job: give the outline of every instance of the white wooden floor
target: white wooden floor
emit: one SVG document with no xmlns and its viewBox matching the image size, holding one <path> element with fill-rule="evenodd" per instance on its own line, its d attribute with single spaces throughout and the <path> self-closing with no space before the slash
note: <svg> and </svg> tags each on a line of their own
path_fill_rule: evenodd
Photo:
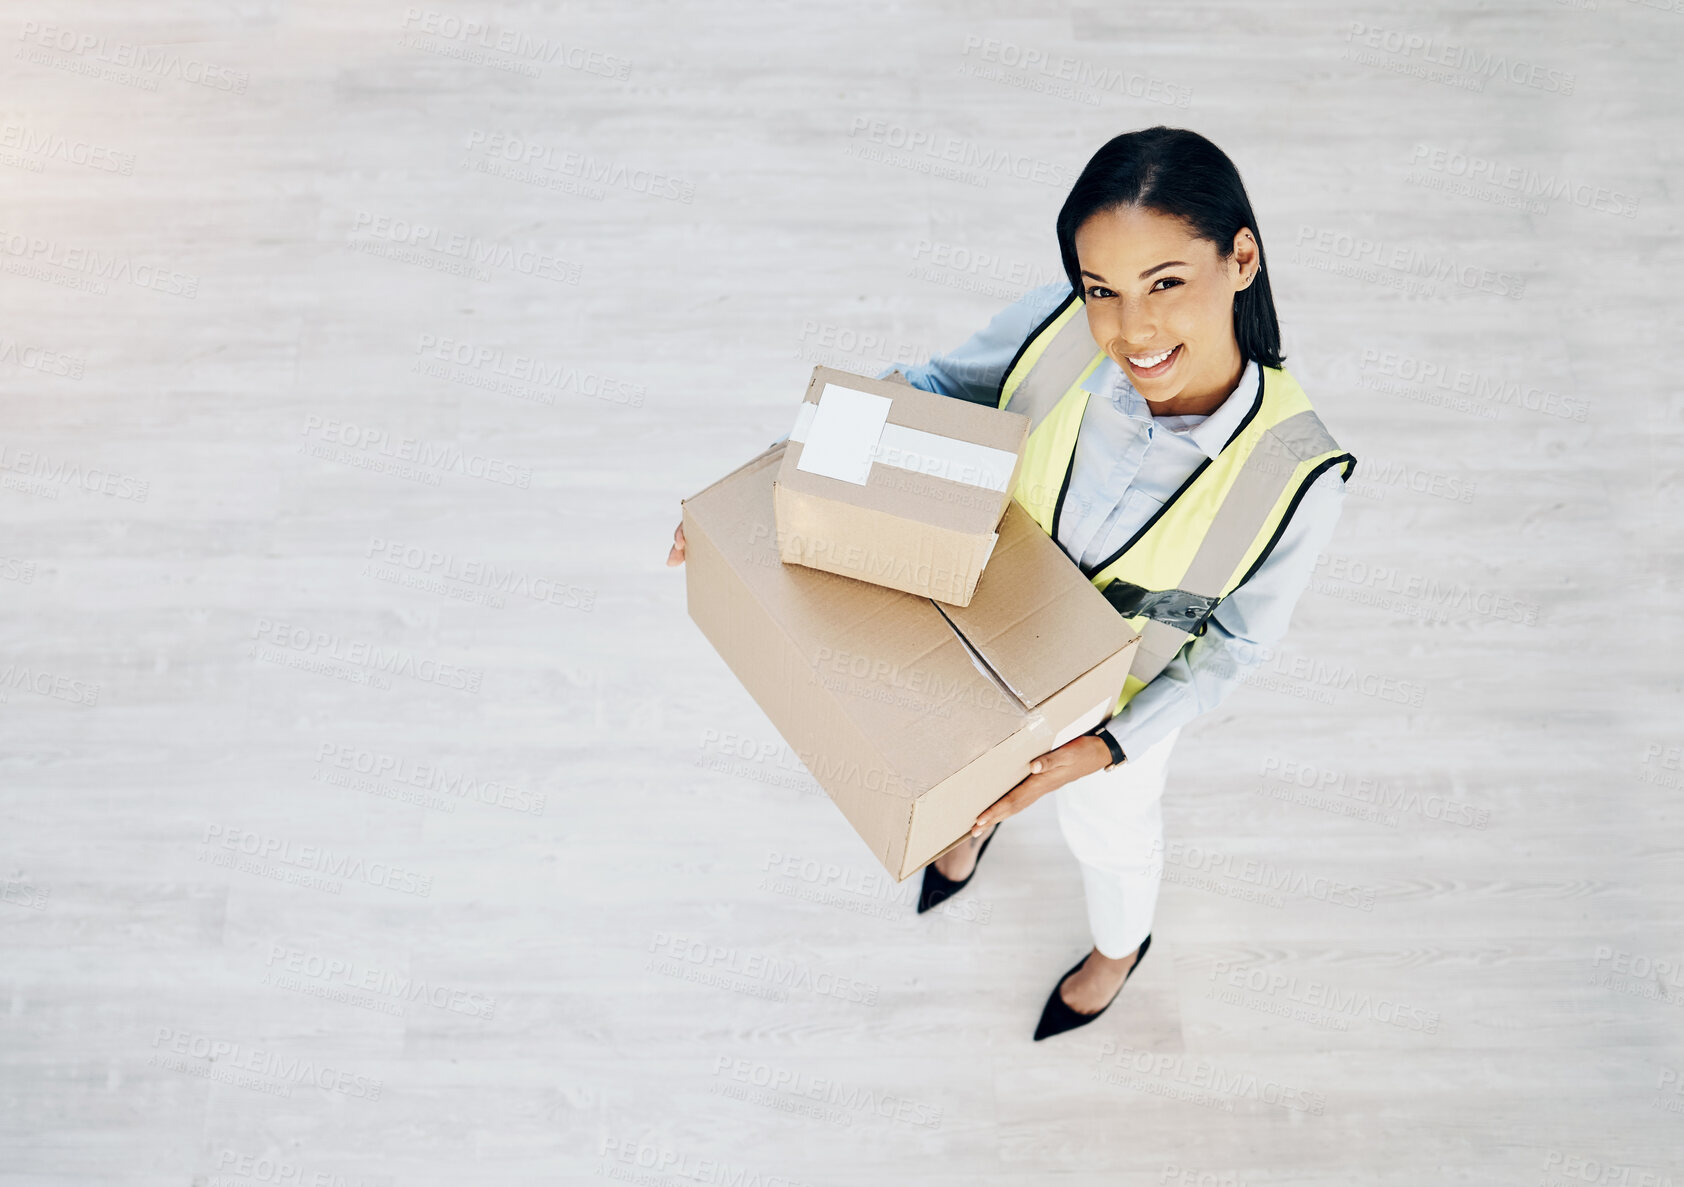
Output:
<svg viewBox="0 0 1684 1187">
<path fill-rule="evenodd" d="M 1254 1185 L 1684 1183 L 1684 715 L 1681 710 L 1680 81 L 1684 17 L 1673 0 L 1451 3 L 711 5 L 40 0 L 6 6 L 0 140 L 0 1184 L 958 1184 Z M 1155 122 L 1199 129 L 1237 160 L 1258 210 L 1293 370 L 1360 465 L 1339 535 L 1269 668 L 1183 736 L 1166 801 L 1173 849 L 1151 957 L 1104 1020 L 1058 1042 L 1028 1041 L 1051 981 L 1087 947 L 1078 876 L 1045 803 L 1010 825 L 950 914 L 918 919 L 686 618 L 681 576 L 662 567 L 679 501 L 783 433 L 814 363 L 873 371 L 953 345 L 1057 266 L 1052 221 L 1070 179 L 1105 138 Z"/>
</svg>

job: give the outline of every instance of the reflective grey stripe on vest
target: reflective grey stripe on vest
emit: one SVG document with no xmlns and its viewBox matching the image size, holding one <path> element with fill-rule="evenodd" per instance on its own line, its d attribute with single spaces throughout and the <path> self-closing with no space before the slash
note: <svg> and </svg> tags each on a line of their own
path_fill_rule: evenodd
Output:
<svg viewBox="0 0 1684 1187">
<path fill-rule="evenodd" d="M 1030 432 L 1034 431 L 1101 352 L 1091 335 L 1085 315 L 1079 313 L 1070 318 L 1047 345 L 1036 362 L 1014 391 L 1008 404 L 1009 410 L 1030 417 Z"/>
<path fill-rule="evenodd" d="M 1147 684 L 1160 673 L 1219 602 L 1224 586 L 1243 560 L 1302 461 L 1339 448 L 1313 409 L 1294 414 L 1265 432 L 1239 472 L 1203 538 L 1177 590 L 1157 593 L 1149 602 L 1154 616 L 1145 626 L 1129 673 Z M 1185 612 L 1189 607 L 1202 612 L 1191 622 Z"/>
</svg>

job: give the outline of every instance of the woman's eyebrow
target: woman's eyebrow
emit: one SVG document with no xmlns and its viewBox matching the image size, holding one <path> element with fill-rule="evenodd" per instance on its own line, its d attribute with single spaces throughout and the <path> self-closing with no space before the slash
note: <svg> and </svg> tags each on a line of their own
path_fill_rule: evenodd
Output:
<svg viewBox="0 0 1684 1187">
<path fill-rule="evenodd" d="M 1144 271 L 1140 274 L 1139 279 L 1143 280 L 1164 269 L 1177 266 L 1191 266 L 1183 261 L 1168 261 L 1155 266 Z M 1108 283 L 1103 277 L 1096 273 L 1083 269 L 1080 274 L 1103 284 Z"/>
</svg>

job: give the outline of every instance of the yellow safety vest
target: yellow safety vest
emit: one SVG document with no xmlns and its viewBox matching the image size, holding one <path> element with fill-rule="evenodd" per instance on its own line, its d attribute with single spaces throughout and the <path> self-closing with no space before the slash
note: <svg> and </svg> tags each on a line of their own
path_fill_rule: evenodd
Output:
<svg viewBox="0 0 1684 1187">
<path fill-rule="evenodd" d="M 1215 459 L 1206 458 L 1171 497 L 1116 553 L 1084 573 L 1142 636 L 1116 707 L 1116 713 L 1166 667 L 1187 641 L 1204 633 L 1210 612 L 1258 569 L 1279 539 L 1305 491 L 1324 470 L 1337 465 L 1348 482 L 1357 458 L 1342 451 L 1323 425 L 1300 386 L 1283 368 L 1260 367 L 1262 382 L 1240 424 Z M 1014 497 L 1054 540 L 1074 458 L 1076 439 L 1090 394 L 1081 385 L 1106 357 L 1091 337 L 1080 297 L 1074 293 L 1027 338 L 1001 381 L 997 406 L 1029 415 L 1032 424 Z"/>
</svg>

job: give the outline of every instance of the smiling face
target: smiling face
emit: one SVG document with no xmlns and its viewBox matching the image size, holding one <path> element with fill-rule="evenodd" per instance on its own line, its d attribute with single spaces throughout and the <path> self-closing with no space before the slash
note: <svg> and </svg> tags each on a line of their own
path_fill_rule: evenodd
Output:
<svg viewBox="0 0 1684 1187">
<path fill-rule="evenodd" d="M 1232 322 L 1235 294 L 1249 286 L 1257 274 L 1259 251 L 1249 227 L 1240 229 L 1225 260 L 1211 241 L 1195 236 L 1184 220 L 1137 206 L 1126 205 L 1095 213 L 1074 235 L 1088 323 L 1094 340 L 1122 369 L 1155 415 L 1208 414 L 1221 405 L 1237 384 L 1244 365 Z"/>
</svg>

